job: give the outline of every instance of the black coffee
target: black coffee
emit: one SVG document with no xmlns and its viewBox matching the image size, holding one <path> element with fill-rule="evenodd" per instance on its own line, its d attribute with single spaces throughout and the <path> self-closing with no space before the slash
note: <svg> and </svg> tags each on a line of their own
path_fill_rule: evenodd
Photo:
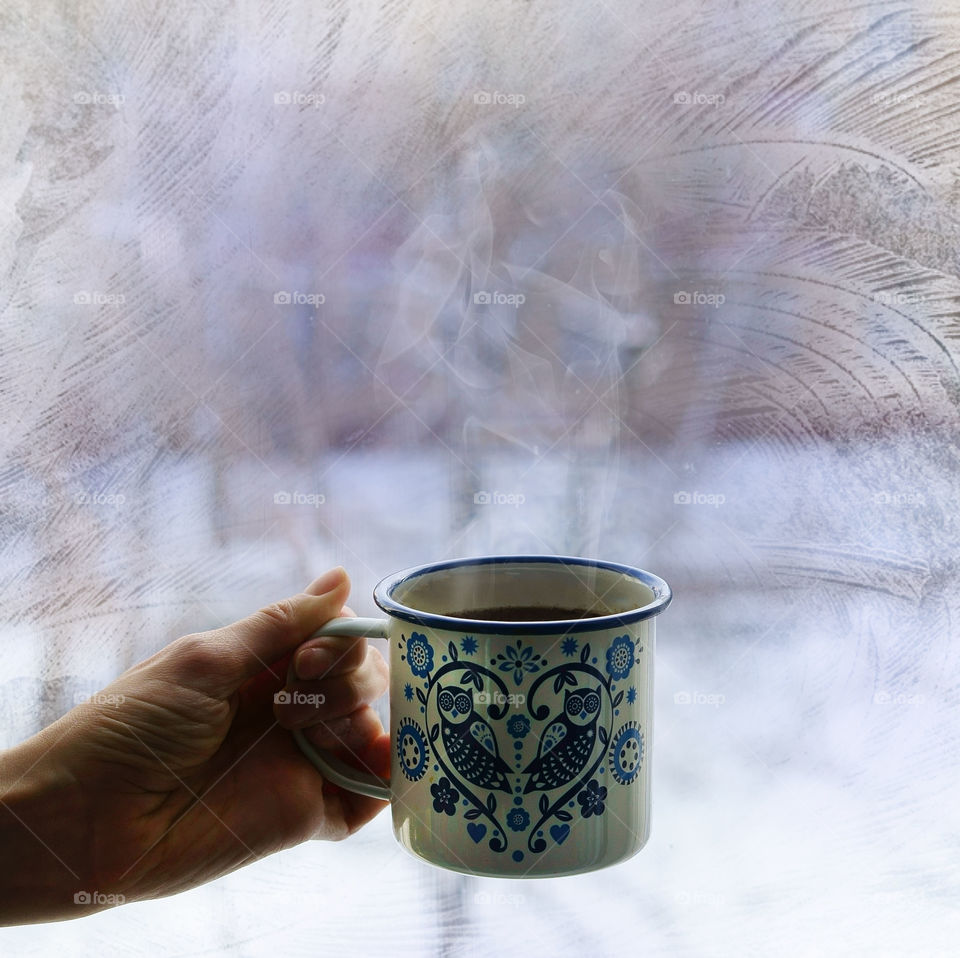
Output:
<svg viewBox="0 0 960 958">
<path fill-rule="evenodd" d="M 535 606 L 506 606 L 453 612 L 449 614 L 455 617 L 467 619 L 518 622 L 527 622 L 592 618 L 612 614 L 604 609 L 593 609 Z"/>
</svg>

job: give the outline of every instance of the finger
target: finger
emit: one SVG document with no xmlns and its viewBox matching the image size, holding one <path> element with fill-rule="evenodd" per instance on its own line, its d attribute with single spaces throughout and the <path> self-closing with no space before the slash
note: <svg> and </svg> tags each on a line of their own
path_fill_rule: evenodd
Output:
<svg viewBox="0 0 960 958">
<path fill-rule="evenodd" d="M 325 673 L 337 675 L 356 667 L 363 661 L 366 649 L 365 639 L 338 637 L 340 641 L 346 644 L 352 643 L 358 646 L 357 651 L 344 663 L 339 663 L 340 656 L 344 650 L 336 645 L 332 646 L 332 651 L 328 654 L 311 654 L 305 657 L 302 670 L 299 658 L 300 652 L 295 653 L 297 676 L 302 679 L 314 679 Z M 308 595 L 321 594 L 326 587 L 325 579 L 330 573 L 326 573 L 309 584 L 304 591 Z M 358 614 L 346 604 L 338 613 L 338 617 L 356 618 Z M 323 648 L 328 639 L 317 639 L 303 645 L 303 649 L 319 647 Z"/>
<path fill-rule="evenodd" d="M 343 819 L 350 835 L 367 823 L 388 804 L 380 800 L 351 792 L 341 791 L 340 800 Z M 385 734 L 372 742 L 367 747 L 358 757 L 357 767 L 369 770 L 385 778 L 389 778 L 392 746 L 390 737 Z M 348 756 L 344 760 L 353 764 Z"/>
<path fill-rule="evenodd" d="M 349 579 L 343 567 L 337 567 L 310 585 L 320 592 L 316 594 L 300 593 L 263 608 L 244 619 L 223 628 L 186 637 L 168 647 L 190 683 L 222 696 L 231 695 L 246 681 L 288 654 L 327 621 L 338 616 L 350 589 Z"/>
<path fill-rule="evenodd" d="M 303 590 L 304 594 L 313 595 L 320 595 L 328 592 L 331 586 L 334 572 L 343 567 L 339 566 L 329 570 L 314 580 Z"/>
<path fill-rule="evenodd" d="M 313 838 L 335 840 L 342 839 L 355 832 L 370 821 L 389 804 L 383 800 L 355 793 L 324 780 L 322 788 L 325 814 L 323 820 L 314 831 Z M 344 761 L 358 768 L 389 779 L 391 744 L 390 737 L 384 734 L 371 742 L 363 751 L 353 755 L 344 755 Z"/>
<path fill-rule="evenodd" d="M 277 661 L 246 682 L 240 690 L 247 708 L 255 708 L 259 711 L 261 706 L 270 710 L 275 694 L 281 690 L 286 682 L 290 664 L 296 653 L 297 649 Z M 356 613 L 345 605 L 338 615 L 342 617 L 356 617 Z"/>
<path fill-rule="evenodd" d="M 384 728 L 379 714 L 370 705 L 364 705 L 350 714 L 321 723 L 305 730 L 305 737 L 317 748 L 337 752 L 341 750 L 357 753 L 362 752 L 374 741 L 384 734 Z"/>
<path fill-rule="evenodd" d="M 295 652 L 295 666 L 297 677 L 302 680 L 311 680 L 342 675 L 356 669 L 365 661 L 367 654 L 367 641 L 364 637 L 324 636 L 306 642 Z"/>
<path fill-rule="evenodd" d="M 389 677 L 387 666 L 380 652 L 373 648 L 368 648 L 366 659 L 362 666 L 342 676 L 310 682 L 297 682 L 289 684 L 275 699 L 274 714 L 280 724 L 287 728 L 300 728 L 348 715 L 382 695 L 388 687 Z"/>
</svg>

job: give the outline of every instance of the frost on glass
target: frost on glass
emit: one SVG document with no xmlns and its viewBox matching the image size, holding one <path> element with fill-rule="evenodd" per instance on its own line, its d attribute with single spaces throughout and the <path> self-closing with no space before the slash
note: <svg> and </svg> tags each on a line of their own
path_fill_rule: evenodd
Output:
<svg viewBox="0 0 960 958">
<path fill-rule="evenodd" d="M 677 597 L 659 627 L 653 839 L 621 869 L 560 883 L 499 884 L 428 871 L 399 852 L 382 820 L 343 846 L 303 846 L 184 897 L 99 918 L 120 953 L 136 953 L 145 922 L 173 953 L 326 953 L 465 953 L 526 948 L 545 953 L 741 954 L 778 944 L 789 953 L 936 953 L 955 931 L 957 817 L 946 797 L 957 784 L 956 584 L 958 139 L 957 18 L 947 5 L 627 4 L 583 5 L 174 4 L 140 9 L 56 3 L 1 13 L 0 346 L 3 745 L 18 741 L 175 636 L 220 624 L 301 586 L 329 564 L 345 563 L 354 579 L 353 608 L 372 615 L 371 588 L 382 575 L 422 561 L 491 551 L 577 553 L 635 563 L 665 576 Z M 55 948 L 65 929 L 30 930 Z"/>
</svg>

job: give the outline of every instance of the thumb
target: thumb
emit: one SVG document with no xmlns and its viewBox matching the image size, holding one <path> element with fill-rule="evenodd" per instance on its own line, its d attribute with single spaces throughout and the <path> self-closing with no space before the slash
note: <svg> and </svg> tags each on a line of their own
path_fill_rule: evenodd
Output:
<svg viewBox="0 0 960 958">
<path fill-rule="evenodd" d="M 211 666 L 203 677 L 210 691 L 228 697 L 245 682 L 287 655 L 326 622 L 338 616 L 349 594 L 350 584 L 346 571 L 341 567 L 335 567 L 308 587 L 317 594 L 300 593 L 264 607 L 238 622 L 192 638 L 203 644 L 202 659 Z"/>
</svg>

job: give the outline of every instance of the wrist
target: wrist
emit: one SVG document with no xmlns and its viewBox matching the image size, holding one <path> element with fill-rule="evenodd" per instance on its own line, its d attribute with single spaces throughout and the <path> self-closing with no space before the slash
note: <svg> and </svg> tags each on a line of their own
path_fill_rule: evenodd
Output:
<svg viewBox="0 0 960 958">
<path fill-rule="evenodd" d="M 0 754 L 0 924 L 13 924 L 78 917 L 102 907 L 102 902 L 94 901 L 88 852 L 85 847 L 87 830 L 78 783 L 55 760 L 48 739 L 51 728 L 29 740 Z"/>
</svg>

